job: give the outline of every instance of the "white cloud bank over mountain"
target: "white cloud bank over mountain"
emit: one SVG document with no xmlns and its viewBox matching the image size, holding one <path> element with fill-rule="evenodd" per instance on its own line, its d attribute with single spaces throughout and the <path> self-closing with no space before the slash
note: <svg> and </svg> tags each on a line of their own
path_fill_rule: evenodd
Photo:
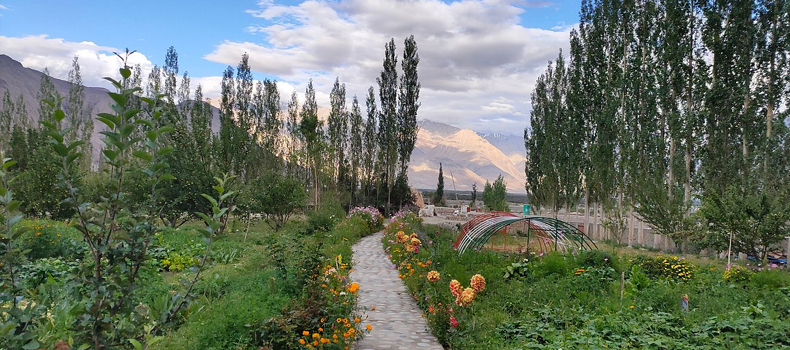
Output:
<svg viewBox="0 0 790 350">
<path fill-rule="evenodd" d="M 419 73 L 422 86 L 420 117 L 479 130 L 498 131 L 519 134 L 528 123 L 529 97 L 537 77 L 549 61 L 556 57 L 559 49 L 568 47 L 569 26 L 551 30 L 525 27 L 519 16 L 527 6 L 546 6 L 546 3 L 498 0 L 467 0 L 448 3 L 436 0 L 395 1 L 391 0 L 343 0 L 339 1 L 307 1 L 293 6 L 276 4 L 272 1 L 260 1 L 258 8 L 247 12 L 264 23 L 247 28 L 247 32 L 260 34 L 261 42 L 222 42 L 205 59 L 235 66 L 243 53 L 248 52 L 253 70 L 277 76 L 296 85 L 297 91 L 303 92 L 306 81 L 313 77 L 316 90 L 327 95 L 336 76 L 346 83 L 349 96 L 355 94 L 362 98 L 381 70 L 385 43 L 394 38 L 400 56 L 404 38 L 414 34 L 420 56 Z M 318 94 L 318 104 L 328 105 L 328 97 Z"/>
</svg>

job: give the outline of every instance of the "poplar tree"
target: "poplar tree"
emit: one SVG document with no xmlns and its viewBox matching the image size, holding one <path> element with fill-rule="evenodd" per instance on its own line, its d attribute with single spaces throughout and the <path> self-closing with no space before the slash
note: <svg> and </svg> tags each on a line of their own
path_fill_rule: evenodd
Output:
<svg viewBox="0 0 790 350">
<path fill-rule="evenodd" d="M 287 107 L 287 118 L 286 127 L 288 136 L 288 160 L 289 164 L 288 171 L 290 175 L 294 176 L 298 175 L 297 171 L 300 164 L 300 152 L 302 145 L 302 136 L 300 132 L 300 126 L 298 121 L 299 113 L 299 105 L 296 91 L 293 91 Z"/>
<path fill-rule="evenodd" d="M 443 174 L 442 163 L 439 163 L 439 173 L 438 177 L 437 188 L 432 202 L 436 205 L 444 205 L 444 179 Z"/>
<path fill-rule="evenodd" d="M 305 95 L 305 100 L 301 112 L 301 120 L 299 126 L 299 130 L 304 139 L 305 145 L 305 153 L 307 156 L 307 166 L 312 169 L 312 176 L 314 191 L 314 204 L 316 209 L 320 208 L 321 177 L 320 176 L 322 164 L 321 153 L 323 149 L 323 137 L 322 122 L 318 119 L 317 110 L 317 104 L 315 98 L 315 91 L 313 85 L 312 79 L 310 79 L 306 88 Z"/>
<path fill-rule="evenodd" d="M 341 84 L 337 76 L 330 94 L 330 102 L 331 110 L 328 119 L 328 125 L 327 129 L 329 144 L 331 150 L 332 180 L 336 188 L 340 188 L 345 180 L 347 163 L 346 156 L 346 150 L 348 143 L 348 111 L 346 105 L 346 93 L 345 84 Z"/>
<path fill-rule="evenodd" d="M 81 171 L 86 172 L 91 170 L 93 149 L 91 140 L 94 127 L 93 119 L 91 116 L 91 111 L 85 109 L 85 97 L 78 58 L 75 56 L 72 62 L 72 68 L 69 72 L 68 76 L 69 88 L 69 94 L 67 106 L 67 112 L 68 124 L 72 129 L 68 136 L 70 142 L 79 139 L 83 141 L 81 146 L 83 156 L 81 160 Z"/>
<path fill-rule="evenodd" d="M 369 198 L 374 187 L 373 180 L 376 170 L 378 166 L 376 161 L 379 156 L 378 129 L 378 120 L 379 116 L 376 103 L 374 88 L 370 85 L 366 99 L 366 119 L 364 133 L 363 137 L 364 151 L 362 163 L 363 171 L 363 176 L 365 196 Z"/>
<path fill-rule="evenodd" d="M 416 42 L 412 34 L 405 40 L 402 64 L 403 75 L 400 80 L 399 108 L 397 117 L 398 131 L 399 176 L 407 180 L 407 174 L 410 158 L 414 148 L 418 132 L 417 113 L 420 106 L 419 97 L 421 85 L 419 82 L 417 68 L 420 60 L 417 50 Z"/>
<path fill-rule="evenodd" d="M 265 79 L 263 83 L 264 96 L 263 103 L 263 129 L 266 141 L 265 146 L 269 153 L 274 156 L 275 160 L 272 165 L 276 167 L 281 167 L 279 159 L 282 152 L 280 141 L 280 136 L 283 126 L 283 121 L 281 120 L 280 101 L 280 96 L 276 80 Z"/>
<path fill-rule="evenodd" d="M 234 71 L 232 67 L 228 66 L 224 72 L 221 84 L 221 98 L 219 116 L 220 125 L 217 144 L 214 148 L 218 153 L 216 157 L 219 167 L 220 172 L 227 172 L 236 173 L 233 166 L 234 160 L 237 150 L 234 149 L 234 132 L 235 134 L 234 111 L 235 98 L 234 89 L 235 83 L 233 79 Z"/>
<path fill-rule="evenodd" d="M 377 81 L 379 87 L 379 91 L 381 107 L 381 112 L 379 120 L 378 137 L 379 145 L 380 149 L 379 154 L 379 161 L 381 169 L 381 183 L 386 186 L 387 196 L 387 200 L 384 214 L 389 215 L 392 201 L 392 192 L 395 182 L 396 172 L 398 161 L 398 149 L 399 131 L 397 127 L 397 102 L 398 88 L 397 65 L 397 58 L 395 54 L 395 49 L 394 38 L 389 43 L 385 44 L 385 56 L 383 64 L 383 68 Z"/>
<path fill-rule="evenodd" d="M 359 200 L 360 176 L 362 165 L 364 161 L 363 137 L 364 127 L 362 116 L 357 96 L 355 95 L 352 101 L 352 106 L 350 116 L 350 133 L 349 142 L 350 174 L 351 180 L 349 188 L 351 195 L 351 205 L 358 204 Z"/>
</svg>

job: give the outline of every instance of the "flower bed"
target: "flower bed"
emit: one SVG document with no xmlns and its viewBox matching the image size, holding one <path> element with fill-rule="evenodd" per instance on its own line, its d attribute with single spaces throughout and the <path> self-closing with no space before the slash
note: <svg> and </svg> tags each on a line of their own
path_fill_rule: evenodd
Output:
<svg viewBox="0 0 790 350">
<path fill-rule="evenodd" d="M 756 272 L 750 281 L 733 277 L 735 271 L 723 278 L 723 262 L 693 262 L 678 256 L 620 256 L 598 251 L 581 253 L 577 255 L 545 254 L 508 255 L 488 251 L 457 253 L 452 247 L 454 234 L 437 227 L 423 227 L 416 216 L 403 213 L 389 223 L 382 242 L 395 268 L 419 305 L 432 331 L 447 349 L 583 349 L 592 348 L 629 349 L 716 349 L 724 347 L 758 349 L 789 348 L 790 342 L 786 336 L 790 331 L 790 316 L 782 310 L 790 310 L 790 285 L 786 270 L 775 269 Z"/>
</svg>

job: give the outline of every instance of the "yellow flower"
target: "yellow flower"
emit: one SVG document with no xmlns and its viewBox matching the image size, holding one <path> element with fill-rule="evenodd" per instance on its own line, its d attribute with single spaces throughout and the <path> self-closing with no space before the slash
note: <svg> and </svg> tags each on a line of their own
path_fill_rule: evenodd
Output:
<svg viewBox="0 0 790 350">
<path fill-rule="evenodd" d="M 312 336 L 313 339 L 317 339 L 321 336 L 317 333 L 313 333 Z"/>
<path fill-rule="evenodd" d="M 433 271 L 428 272 L 427 277 L 426 275 L 428 281 L 435 282 L 439 280 L 440 279 L 440 275 L 437 271 L 433 270 Z"/>
<path fill-rule="evenodd" d="M 485 279 L 482 275 L 478 274 L 475 274 L 471 279 L 470 285 L 471 285 L 475 292 L 481 292 L 485 289 L 486 283 Z"/>
<path fill-rule="evenodd" d="M 630 309 L 634 309 L 635 306 L 634 305 L 630 305 L 629 309 L 630 307 Z"/>
<path fill-rule="evenodd" d="M 453 296 L 454 296 L 458 297 L 461 293 L 463 288 L 460 283 L 456 280 L 452 280 L 449 285 L 450 290 Z"/>
</svg>

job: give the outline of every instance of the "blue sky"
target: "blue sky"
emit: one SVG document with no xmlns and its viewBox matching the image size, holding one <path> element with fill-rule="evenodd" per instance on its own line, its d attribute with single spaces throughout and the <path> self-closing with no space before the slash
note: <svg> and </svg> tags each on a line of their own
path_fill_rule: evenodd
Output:
<svg viewBox="0 0 790 350">
<path fill-rule="evenodd" d="M 256 79 L 271 77 L 280 81 L 283 95 L 303 91 L 307 79 L 314 78 L 320 103 L 327 97 L 336 76 L 346 83 L 349 94 L 363 96 L 381 69 L 384 42 L 394 37 L 399 53 L 405 36 L 414 33 L 421 58 L 422 106 L 419 116 L 481 131 L 509 131 L 516 134 L 527 124 L 530 93 L 535 79 L 560 48 L 567 48 L 568 30 L 577 22 L 579 1 L 488 0 L 442 1 L 434 0 L 244 1 L 89 1 L 0 0 L 0 51 L 34 69 L 48 68 L 55 77 L 64 78 L 73 55 L 79 55 L 86 84 L 100 84 L 101 75 L 112 74 L 116 61 L 110 52 L 128 47 L 142 53 L 134 60 L 145 68 L 163 64 L 166 49 L 173 44 L 178 52 L 181 71 L 187 70 L 195 83 L 201 83 L 208 95 L 219 93 L 218 79 L 227 65 L 236 66 L 242 52 L 249 52 Z"/>
</svg>

